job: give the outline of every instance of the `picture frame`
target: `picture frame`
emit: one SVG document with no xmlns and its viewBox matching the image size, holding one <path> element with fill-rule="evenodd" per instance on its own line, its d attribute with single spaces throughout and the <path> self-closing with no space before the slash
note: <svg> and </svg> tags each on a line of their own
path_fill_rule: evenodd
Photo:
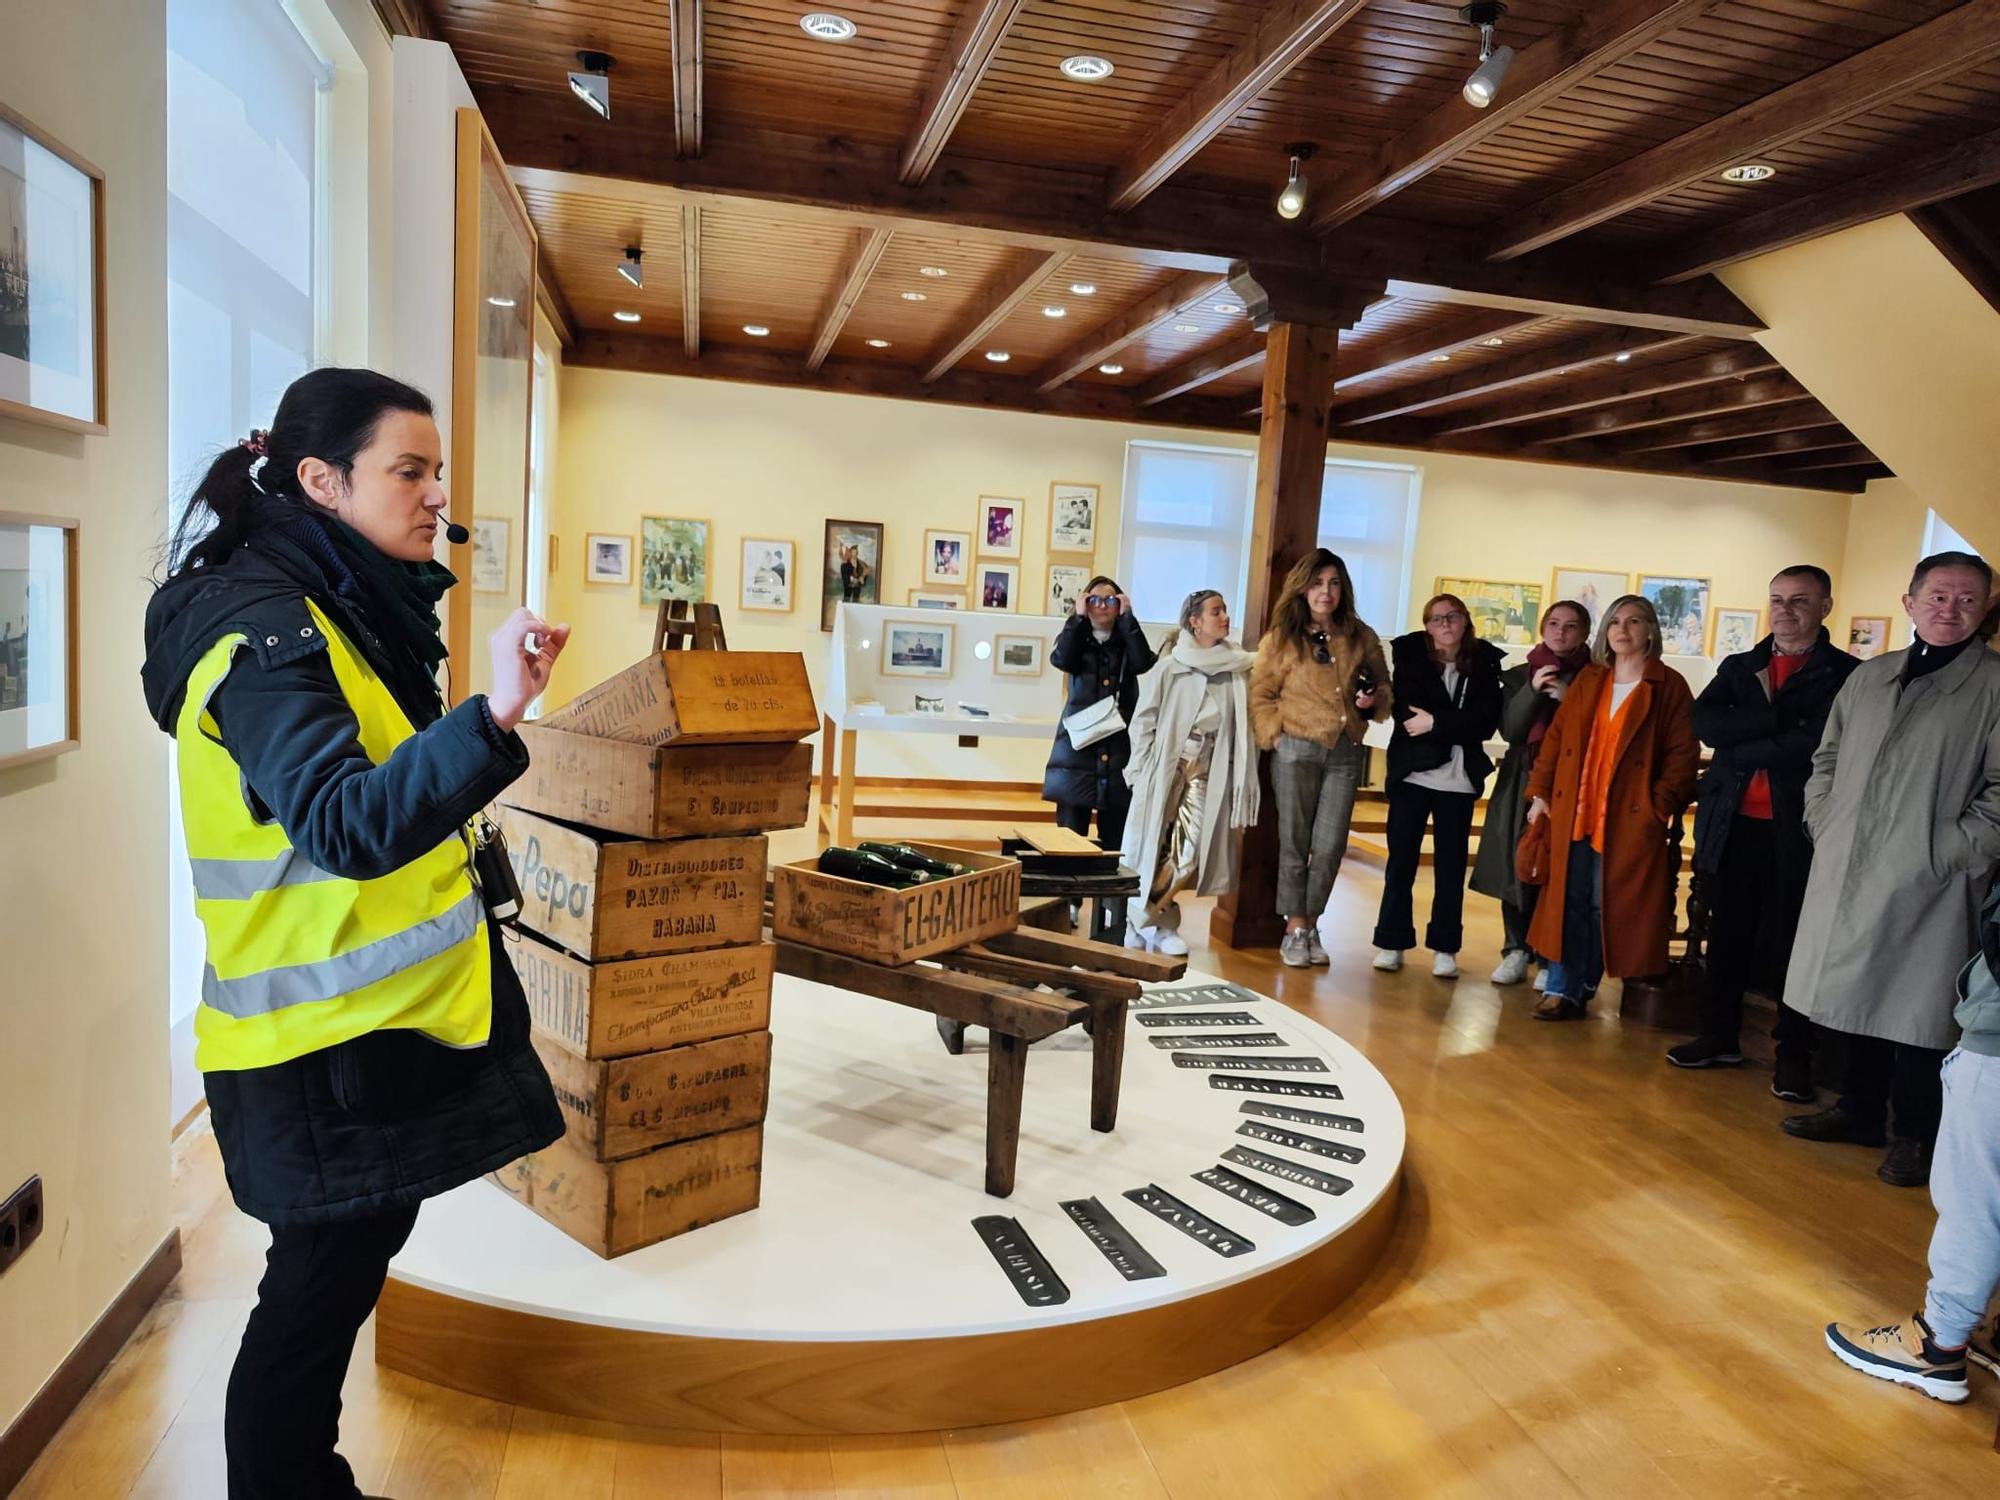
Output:
<svg viewBox="0 0 2000 1500">
<path fill-rule="evenodd" d="M 0 511 L 0 771 L 67 753 L 80 745 L 78 521 L 68 518 Z"/>
<path fill-rule="evenodd" d="M 107 433 L 105 178 L 100 169 L 16 112 L 0 104 L 0 415 L 85 434 Z"/>
<path fill-rule="evenodd" d="M 955 627 L 946 622 L 890 621 L 884 625 L 881 652 L 881 671 L 884 676 L 947 677 L 951 675 Z"/>
<path fill-rule="evenodd" d="M 1026 500 L 1018 498 L 982 494 L 978 499 L 976 538 L 978 552 L 981 556 L 1018 559 L 1022 556 L 1022 540 L 1025 518 Z"/>
<path fill-rule="evenodd" d="M 831 519 L 825 521 L 822 578 L 821 631 L 831 632 L 837 607 L 843 601 L 878 605 L 881 601 L 881 570 L 883 554 L 884 528 L 882 523 Z"/>
<path fill-rule="evenodd" d="M 1848 652 L 1861 660 L 1870 660 L 1883 654 L 1888 648 L 1890 618 L 1886 616 L 1851 616 L 1848 621 Z"/>
<path fill-rule="evenodd" d="M 1600 623 L 1605 613 L 1616 599 L 1633 592 L 1631 574 L 1625 571 L 1563 566 L 1559 565 L 1552 570 L 1550 587 L 1546 600 L 1547 604 L 1568 600 L 1581 605 L 1589 611 L 1592 631 Z"/>
<path fill-rule="evenodd" d="M 1050 484 L 1049 552 L 1095 554 L 1101 486 L 1090 482 L 1054 481 Z"/>
<path fill-rule="evenodd" d="M 1047 586 L 1045 590 L 1045 613 L 1066 619 L 1074 613 L 1077 600 L 1088 585 L 1094 570 L 1085 566 L 1052 563 L 1047 570 Z"/>
<path fill-rule="evenodd" d="M 1532 646 L 1538 639 L 1543 586 L 1538 583 L 1476 579 L 1443 575 L 1435 578 L 1433 594 L 1453 593 L 1465 601 L 1476 635 L 1494 644 Z"/>
<path fill-rule="evenodd" d="M 710 564 L 710 522 L 706 519 L 642 516 L 640 539 L 640 604 L 651 608 L 664 599 L 678 599 L 693 603 L 709 598 Z"/>
<path fill-rule="evenodd" d="M 1751 650 L 1762 637 L 1762 611 L 1757 608 L 1718 607 L 1712 611 L 1710 656 L 1719 659 Z"/>
<path fill-rule="evenodd" d="M 740 587 L 739 606 L 742 610 L 790 613 L 796 605 L 796 541 L 791 539 L 744 537 L 740 544 Z"/>
<path fill-rule="evenodd" d="M 475 591 L 489 593 L 507 593 L 510 582 L 510 519 L 503 516 L 475 516 L 472 524 L 470 586 Z"/>
<path fill-rule="evenodd" d="M 629 585 L 632 579 L 632 559 L 633 537 L 629 534 L 586 533 L 586 584 Z"/>
<path fill-rule="evenodd" d="M 965 608 L 964 590 L 946 590 L 913 588 L 908 591 L 907 600 L 909 606 L 917 608 L 959 611 Z"/>
<path fill-rule="evenodd" d="M 1707 654 L 1711 588 L 1711 579 L 1684 575 L 1641 573 L 1632 591 L 1652 603 L 1659 617 L 1663 656 L 1702 656 Z"/>
<path fill-rule="evenodd" d="M 977 607 L 983 610 L 1002 612 L 1018 612 L 1019 565 L 1010 563 L 991 563 L 982 558 L 975 571 L 975 598 Z"/>
<path fill-rule="evenodd" d="M 963 588 L 970 579 L 973 553 L 971 533 L 937 529 L 927 529 L 924 534 L 923 582 L 927 585 L 939 585 Z"/>
<path fill-rule="evenodd" d="M 1042 674 L 1048 643 L 1040 636 L 997 634 L 993 641 L 993 671 L 998 676 L 1035 677 Z"/>
</svg>

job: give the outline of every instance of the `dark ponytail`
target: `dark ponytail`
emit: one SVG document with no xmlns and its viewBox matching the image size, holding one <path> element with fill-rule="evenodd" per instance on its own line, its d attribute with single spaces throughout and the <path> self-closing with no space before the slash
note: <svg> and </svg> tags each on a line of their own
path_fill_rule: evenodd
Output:
<svg viewBox="0 0 2000 1500">
<path fill-rule="evenodd" d="M 166 557 L 168 581 L 192 569 L 217 565 L 235 552 L 252 530 L 260 512 L 274 506 L 312 506 L 296 478 L 300 461 L 311 456 L 324 461 L 346 480 L 359 453 L 369 445 L 383 416 L 395 410 L 433 417 L 433 402 L 414 387 L 372 370 L 330 367 L 309 371 L 286 388 L 260 454 L 242 442 L 219 453 L 192 492 L 169 541 Z"/>
</svg>

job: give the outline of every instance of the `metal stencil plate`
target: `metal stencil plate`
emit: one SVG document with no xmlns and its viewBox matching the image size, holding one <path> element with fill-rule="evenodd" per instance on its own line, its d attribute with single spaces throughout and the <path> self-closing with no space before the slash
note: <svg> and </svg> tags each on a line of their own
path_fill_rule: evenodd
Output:
<svg viewBox="0 0 2000 1500">
<path fill-rule="evenodd" d="M 1276 1072 L 1327 1073 L 1331 1071 L 1327 1063 L 1316 1057 L 1265 1056 L 1242 1058 L 1176 1051 L 1173 1058 L 1174 1066 L 1186 1068 L 1199 1068 L 1230 1071 L 1247 1071 L 1260 1070 Z M 1337 1091 L 1332 1097 L 1340 1097 Z"/>
<path fill-rule="evenodd" d="M 1125 1280 L 1135 1281 L 1165 1276 L 1165 1270 L 1095 1197 L 1078 1200 L 1063 1200 L 1061 1206 L 1086 1237 Z"/>
<path fill-rule="evenodd" d="M 1128 1003 L 1130 1009 L 1138 1010 L 1168 1007 L 1201 1006 L 1231 1006 L 1263 1001 L 1263 997 L 1238 985 L 1222 982 L 1169 990 L 1153 990 Z"/>
<path fill-rule="evenodd" d="M 1136 1019 L 1139 1025 L 1146 1028 L 1254 1026 L 1259 1022 L 1249 1011 L 1187 1011 L 1173 1014 L 1139 1015 Z"/>
<path fill-rule="evenodd" d="M 1253 1168 L 1296 1185 L 1311 1187 L 1337 1196 L 1351 1189 L 1353 1185 L 1350 1180 L 1264 1153 L 1248 1147 L 1233 1147 L 1223 1154 L 1225 1161 Z"/>
<path fill-rule="evenodd" d="M 1255 1250 L 1253 1242 L 1200 1213 L 1154 1183 L 1144 1188 L 1127 1190 L 1123 1195 L 1219 1255 L 1232 1258 Z"/>
<path fill-rule="evenodd" d="M 1221 1035 L 1192 1035 L 1150 1036 L 1146 1039 L 1158 1049 L 1192 1048 L 1224 1049 L 1281 1046 L 1286 1043 L 1276 1032 L 1252 1032 Z"/>
<path fill-rule="evenodd" d="M 1064 1304 L 1070 1299 L 1070 1292 L 1018 1221 L 1008 1216 L 989 1215 L 973 1218 L 972 1226 L 1023 1301 L 1030 1306 L 1046 1306 Z"/>
<path fill-rule="evenodd" d="M 1209 1077 L 1209 1087 L 1221 1090 L 1332 1100 L 1343 1100 L 1343 1089 L 1337 1084 L 1278 1078 L 1247 1077 L 1239 1078 L 1216 1074 Z M 1186 1064 L 1194 1067 L 1200 1063 Z M 1318 1071 L 1328 1071 L 1322 1066 Z"/>
<path fill-rule="evenodd" d="M 1359 1133 L 1364 1130 L 1364 1122 L 1356 1117 L 1263 1102 L 1256 1100 L 1245 1100 L 1241 1106 L 1241 1113 L 1288 1123 Z M 1302 1085 L 1288 1085 L 1287 1087 L 1305 1087 Z"/>
<path fill-rule="evenodd" d="M 1364 1150 L 1321 1137 L 1254 1120 L 1245 1120 L 1239 1124 L 1237 1134 L 1252 1139 L 1306 1153 L 1354 1164 L 1366 1159 Z"/>
<path fill-rule="evenodd" d="M 1286 1225 L 1298 1226 L 1311 1222 L 1317 1217 L 1309 1207 L 1273 1189 L 1264 1187 L 1220 1164 L 1191 1174 L 1198 1181 Z"/>
</svg>

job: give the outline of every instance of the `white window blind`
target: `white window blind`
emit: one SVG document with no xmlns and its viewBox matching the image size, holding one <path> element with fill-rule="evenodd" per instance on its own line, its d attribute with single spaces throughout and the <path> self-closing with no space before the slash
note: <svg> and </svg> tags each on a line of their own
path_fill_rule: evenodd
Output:
<svg viewBox="0 0 2000 1500">
<path fill-rule="evenodd" d="M 1233 611 L 1240 610 L 1244 594 L 1255 459 L 1251 452 L 1135 441 L 1127 446 L 1123 516 L 1120 534 L 1119 577 L 1142 620 L 1175 620 L 1182 599 L 1200 587 L 1223 591 Z"/>
<path fill-rule="evenodd" d="M 1417 515 L 1420 475 L 1413 466 L 1330 459 L 1325 468 L 1319 526 L 1319 544 L 1343 558 L 1354 585 L 1356 612 L 1386 639 L 1405 630 L 1411 594 L 1409 571 Z"/>
</svg>

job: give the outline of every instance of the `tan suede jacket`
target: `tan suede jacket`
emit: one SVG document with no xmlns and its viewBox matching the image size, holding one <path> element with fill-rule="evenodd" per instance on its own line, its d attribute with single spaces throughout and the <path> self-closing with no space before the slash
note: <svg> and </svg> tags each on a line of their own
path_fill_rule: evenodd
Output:
<svg viewBox="0 0 2000 1500">
<path fill-rule="evenodd" d="M 1249 686 L 1249 710 L 1255 742 L 1263 749 L 1273 748 L 1282 733 L 1332 746 L 1344 738 L 1359 743 L 1369 720 L 1385 720 L 1391 712 L 1390 672 L 1379 638 L 1369 626 L 1355 620 L 1348 635 L 1330 634 L 1328 643 L 1332 661 L 1324 666 L 1314 661 L 1310 647 L 1302 651 L 1283 642 L 1275 631 L 1267 632 L 1259 644 Z M 1365 715 L 1353 705 L 1355 678 L 1364 664 L 1372 671 L 1378 687 L 1375 708 Z"/>
</svg>

